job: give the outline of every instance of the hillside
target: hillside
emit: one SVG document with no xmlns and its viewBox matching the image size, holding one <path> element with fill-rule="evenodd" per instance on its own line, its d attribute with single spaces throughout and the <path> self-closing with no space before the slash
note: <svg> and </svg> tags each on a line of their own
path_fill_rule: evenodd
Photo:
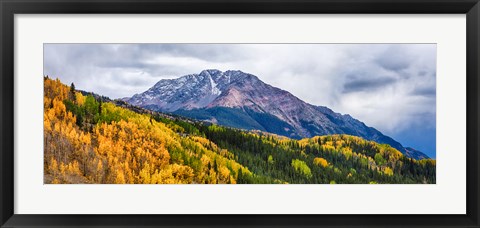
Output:
<svg viewBox="0 0 480 228">
<path fill-rule="evenodd" d="M 435 160 L 428 159 L 418 160 L 405 157 L 402 153 L 386 144 L 380 144 L 351 135 L 330 135 L 298 140 L 259 131 L 247 131 L 179 118 L 171 115 L 154 112 L 107 99 L 80 92 L 55 80 L 44 77 L 44 183 L 51 183 L 182 184 L 227 184 L 284 183 L 299 184 L 304 183 L 339 184 L 368 183 L 436 183 Z"/>
</svg>

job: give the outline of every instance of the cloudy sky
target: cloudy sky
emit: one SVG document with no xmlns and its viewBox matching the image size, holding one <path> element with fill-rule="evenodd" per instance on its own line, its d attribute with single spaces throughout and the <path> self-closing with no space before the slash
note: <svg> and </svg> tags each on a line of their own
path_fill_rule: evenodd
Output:
<svg viewBox="0 0 480 228">
<path fill-rule="evenodd" d="M 239 70 L 256 75 L 265 82 L 288 91 L 310 104 L 326 106 L 343 114 L 347 113 L 400 142 L 405 146 L 411 146 L 435 158 L 436 144 L 436 44 L 430 44 L 44 44 L 44 74 L 54 78 L 58 77 L 65 84 L 75 83 L 77 88 L 116 98 L 126 97 L 145 91 L 161 79 L 179 77 L 187 74 L 198 73 L 204 69 Z"/>
</svg>

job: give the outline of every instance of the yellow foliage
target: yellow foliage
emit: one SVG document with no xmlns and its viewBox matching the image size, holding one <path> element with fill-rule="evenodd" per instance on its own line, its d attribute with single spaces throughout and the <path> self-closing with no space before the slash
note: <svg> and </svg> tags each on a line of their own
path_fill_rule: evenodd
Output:
<svg viewBox="0 0 480 228">
<path fill-rule="evenodd" d="M 220 148 L 206 138 L 195 136 L 182 137 L 177 133 L 181 127 L 174 124 L 167 125 L 152 119 L 150 115 L 139 114 L 111 103 L 105 102 L 101 104 L 99 115 L 113 118 L 98 121 L 92 124 L 93 114 L 85 115 L 80 127 L 76 122 L 77 118 L 73 113 L 67 110 L 66 101 L 80 108 L 85 106 L 88 99 L 76 90 L 73 97 L 69 86 L 63 85 L 59 80 L 44 79 L 44 149 L 46 182 L 55 183 L 114 183 L 121 184 L 125 183 L 162 184 L 215 183 L 236 183 L 236 177 L 231 173 L 237 173 L 241 169 L 245 175 L 253 175 L 249 170 L 233 160 L 234 156 L 230 151 Z M 184 158 L 196 159 L 196 166 L 191 167 L 185 164 Z M 172 158 L 173 151 L 177 156 Z"/>
<path fill-rule="evenodd" d="M 222 178 L 222 179 L 226 180 L 229 179 L 230 175 L 230 171 L 225 167 L 223 166 L 218 169 L 220 169 L 219 172 Z"/>
<path fill-rule="evenodd" d="M 327 167 L 329 165 L 328 161 L 323 158 L 319 157 L 315 158 L 314 159 L 314 164 L 324 167 Z"/>
<path fill-rule="evenodd" d="M 384 171 L 385 174 L 389 176 L 393 176 L 393 171 L 390 167 L 386 167 Z"/>
<path fill-rule="evenodd" d="M 57 161 L 52 157 L 50 161 L 50 164 L 48 168 L 48 171 L 51 173 L 55 176 L 57 173 L 58 168 Z"/>
<path fill-rule="evenodd" d="M 67 167 L 68 173 L 71 174 L 81 175 L 82 174 L 79 167 L 78 161 L 74 160 L 76 161 L 72 161 L 74 162 L 68 164 Z"/>
<path fill-rule="evenodd" d="M 125 178 L 123 172 L 119 169 L 116 170 L 116 175 L 115 184 L 125 184 L 126 182 L 125 183 Z"/>
<path fill-rule="evenodd" d="M 146 184 L 150 184 L 151 182 L 151 176 L 150 165 L 147 163 L 146 162 L 143 168 L 140 172 L 139 174 L 141 183 Z"/>
<path fill-rule="evenodd" d="M 87 98 L 80 93 L 81 92 L 76 92 L 75 95 L 76 99 L 75 97 L 77 105 L 82 106 L 84 105 L 86 99 Z"/>
</svg>

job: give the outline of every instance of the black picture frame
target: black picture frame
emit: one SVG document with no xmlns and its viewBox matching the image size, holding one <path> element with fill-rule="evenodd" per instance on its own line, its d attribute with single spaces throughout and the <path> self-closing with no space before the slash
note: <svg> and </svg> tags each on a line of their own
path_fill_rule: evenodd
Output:
<svg viewBox="0 0 480 228">
<path fill-rule="evenodd" d="M 69 1 L 49 0 L 0 0 L 1 19 L 0 94 L 0 136 L 0 154 L 1 158 L 0 181 L 0 221 L 1 227 L 114 227 L 172 227 L 176 226 L 189 227 L 302 227 L 306 226 L 317 227 L 470 227 L 479 227 L 479 152 L 479 106 L 480 46 L 480 7 L 479 0 L 304 0 L 146 0 L 139 1 L 131 0 L 73 0 Z M 273 13 L 288 14 L 297 13 L 306 14 L 335 13 L 356 14 L 360 13 L 387 14 L 399 13 L 404 14 L 466 14 L 467 22 L 467 63 L 466 67 L 467 71 L 467 162 L 467 213 L 463 215 L 206 215 L 37 215 L 15 214 L 14 209 L 14 90 L 14 14 L 94 14 L 96 13 L 108 14 L 129 13 L 141 14 L 204 13 L 214 14 L 223 13 L 269 14 Z"/>
</svg>

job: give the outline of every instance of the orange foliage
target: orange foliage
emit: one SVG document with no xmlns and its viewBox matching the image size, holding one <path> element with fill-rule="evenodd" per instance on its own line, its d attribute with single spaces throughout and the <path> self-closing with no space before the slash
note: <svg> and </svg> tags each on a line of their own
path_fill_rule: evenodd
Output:
<svg viewBox="0 0 480 228">
<path fill-rule="evenodd" d="M 81 127 L 76 124 L 76 116 L 68 110 L 64 102 L 68 100 L 80 108 L 86 104 L 86 97 L 78 92 L 72 93 L 69 87 L 62 84 L 58 79 L 54 80 L 46 78 L 44 84 L 44 161 L 45 183 L 97 183 L 134 184 L 138 183 L 149 184 L 225 183 L 236 183 L 235 174 L 240 168 L 244 174 L 251 174 L 249 170 L 232 160 L 234 155 L 226 150 L 219 148 L 208 140 L 201 137 L 182 137 L 177 132 L 179 126 L 173 125 L 167 125 L 153 120 L 147 115 L 138 114 L 110 103 L 102 103 L 100 115 L 115 115 L 121 117 L 118 121 L 92 123 L 84 120 L 89 126 Z M 176 151 L 184 156 L 191 157 L 198 160 L 198 165 L 194 167 L 182 164 L 185 160 L 172 160 L 169 150 Z"/>
<path fill-rule="evenodd" d="M 323 158 L 317 157 L 318 158 L 314 158 L 314 164 L 324 167 L 327 167 L 329 165 L 328 161 Z"/>
</svg>

